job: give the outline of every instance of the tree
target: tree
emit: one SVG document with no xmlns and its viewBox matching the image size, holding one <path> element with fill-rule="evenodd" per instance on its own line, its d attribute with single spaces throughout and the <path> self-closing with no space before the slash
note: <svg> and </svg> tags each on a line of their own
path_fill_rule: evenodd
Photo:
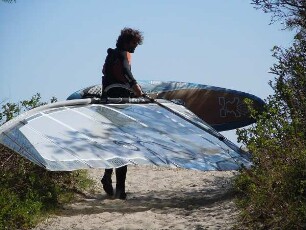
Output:
<svg viewBox="0 0 306 230">
<path fill-rule="evenodd" d="M 283 23 L 289 28 L 301 27 L 306 28 L 306 1 L 304 0 L 251 0 L 253 5 L 254 4 L 256 9 L 261 9 L 266 13 L 272 13 L 272 22 L 285 20 L 281 23 Z"/>
<path fill-rule="evenodd" d="M 305 49 L 305 42 L 299 40 L 290 48 L 286 50 L 275 49 L 274 55 L 279 61 L 270 70 L 278 76 L 274 80 L 270 82 L 270 86 L 274 89 L 275 93 L 266 99 L 266 107 L 264 112 L 260 114 L 256 111 L 252 111 L 253 116 L 257 119 L 257 123 L 251 127 L 237 131 L 239 140 L 245 144 L 252 154 L 254 166 L 250 170 L 244 169 L 236 181 L 236 186 L 241 195 L 237 205 L 243 209 L 241 223 L 246 226 L 252 229 L 301 229 L 305 227 L 306 209 L 305 199 L 306 195 L 306 136 L 305 107 L 306 109 L 305 78 L 306 75 L 305 56 L 300 50 Z M 286 212 L 286 218 L 283 217 Z"/>
<path fill-rule="evenodd" d="M 275 75 L 274 81 L 268 82 L 275 92 L 266 99 L 266 109 L 261 114 L 253 110 L 252 115 L 257 119 L 257 123 L 251 127 L 236 131 L 240 141 L 246 145 L 252 154 L 254 164 L 252 168 L 243 170 L 236 181 L 236 187 L 241 195 L 237 205 L 242 208 L 241 220 L 243 228 L 260 229 L 306 229 L 306 106 L 306 48 L 305 23 L 306 19 L 305 8 L 306 2 L 301 0 L 282 1 L 278 0 L 252 0 L 257 8 L 273 14 L 272 20 L 284 20 L 287 29 L 296 29 L 297 33 L 291 47 L 287 48 L 274 47 L 273 52 L 276 62 L 271 68 L 271 73 Z"/>
<path fill-rule="evenodd" d="M 9 102 L 1 106 L 2 110 L 0 113 L 0 125 L 1 125 L 6 122 L 22 113 L 26 111 L 42 105 L 47 104 L 46 102 L 41 102 L 41 95 L 38 93 L 37 93 L 29 100 L 25 100 L 21 101 L 18 103 L 11 103 Z M 52 97 L 50 100 L 51 103 L 56 102 L 58 98 Z"/>
<path fill-rule="evenodd" d="M 278 47 L 274 47 L 274 56 L 278 61 L 278 63 L 273 65 L 271 69 L 271 73 L 275 74 L 278 78 L 275 78 L 275 84 L 272 86 L 275 92 L 275 96 L 277 97 L 280 102 L 283 102 L 282 108 L 287 114 L 289 120 L 294 126 L 295 135 L 299 136 L 305 140 L 306 128 L 306 58 L 306 41 L 304 36 L 298 36 L 292 46 L 288 49 L 281 49 Z"/>
</svg>

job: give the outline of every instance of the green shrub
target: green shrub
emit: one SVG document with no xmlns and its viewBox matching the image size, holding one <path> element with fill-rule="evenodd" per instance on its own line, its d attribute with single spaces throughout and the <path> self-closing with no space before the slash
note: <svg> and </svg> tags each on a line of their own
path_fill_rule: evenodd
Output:
<svg viewBox="0 0 306 230">
<path fill-rule="evenodd" d="M 266 109 L 260 113 L 253 110 L 252 115 L 258 122 L 251 127 L 239 130 L 237 132 L 240 141 L 246 145 L 252 155 L 254 166 L 250 169 L 243 169 L 235 182 L 236 188 L 240 195 L 237 201 L 238 206 L 241 210 L 240 226 L 236 228 L 249 229 L 306 229 L 306 121 L 305 117 L 306 111 L 306 39 L 301 37 L 297 39 L 292 48 L 285 50 L 276 47 L 274 55 L 279 61 L 271 70 L 278 76 L 274 83 L 270 82 L 271 87 L 274 89 L 274 94 L 267 98 L 267 102 Z"/>
<path fill-rule="evenodd" d="M 0 156 L 1 162 L 6 162 L 1 165 L 0 186 L 0 229 L 26 229 L 34 226 L 41 217 L 51 212 L 53 212 L 63 204 L 72 201 L 76 193 L 92 186 L 92 181 L 89 179 L 85 170 L 81 170 L 70 172 L 51 172 L 37 166 L 1 145 L 0 146 Z M 9 161 L 4 161 L 8 159 L 9 157 Z"/>
<path fill-rule="evenodd" d="M 305 196 L 306 198 L 305 188 L 306 182 L 305 173 L 306 152 L 304 146 L 299 146 L 294 149 L 290 148 L 280 151 L 281 159 L 266 152 L 263 156 L 256 152 L 255 155 L 259 158 L 256 164 L 251 170 L 243 170 L 240 175 L 236 179 L 235 186 L 240 195 L 237 201 L 238 207 L 242 210 L 240 220 L 240 224 L 243 229 L 301 229 L 305 228 L 306 209 Z M 271 160 L 272 156 L 275 159 Z"/>
</svg>

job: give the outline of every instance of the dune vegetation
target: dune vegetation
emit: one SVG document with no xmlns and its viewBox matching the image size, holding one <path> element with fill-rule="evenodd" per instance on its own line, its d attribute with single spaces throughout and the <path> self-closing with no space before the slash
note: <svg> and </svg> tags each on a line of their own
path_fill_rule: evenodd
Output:
<svg viewBox="0 0 306 230">
<path fill-rule="evenodd" d="M 241 214 L 238 229 L 306 229 L 306 223 L 306 148 L 306 27 L 306 4 L 304 0 L 280 1 L 265 1 L 253 0 L 253 5 L 267 13 L 272 13 L 272 19 L 283 22 L 286 29 L 290 29 L 296 32 L 293 44 L 288 48 L 274 47 L 272 51 L 277 62 L 270 69 L 275 76 L 274 80 L 269 83 L 275 93 L 266 99 L 266 106 L 264 111 L 260 113 L 254 110 L 251 114 L 258 120 L 252 127 L 238 130 L 239 140 L 244 143 L 252 154 L 254 165 L 250 170 L 243 169 L 240 175 L 236 180 L 236 188 L 240 194 L 237 204 L 241 210 Z"/>
</svg>

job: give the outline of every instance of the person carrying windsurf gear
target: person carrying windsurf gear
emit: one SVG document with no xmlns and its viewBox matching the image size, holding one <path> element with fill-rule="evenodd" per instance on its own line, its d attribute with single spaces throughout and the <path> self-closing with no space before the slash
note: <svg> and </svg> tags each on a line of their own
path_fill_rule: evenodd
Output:
<svg viewBox="0 0 306 230">
<path fill-rule="evenodd" d="M 142 34 L 138 30 L 134 30 L 130 28 L 124 28 L 118 38 L 115 49 L 109 48 L 107 51 L 107 56 L 104 63 L 102 71 L 103 75 L 102 79 L 103 91 L 103 96 L 114 97 L 126 97 L 130 96 L 130 91 L 132 91 L 137 98 L 143 94 L 141 89 L 134 77 L 131 71 L 131 53 L 135 53 L 134 52 L 137 46 L 142 44 L 143 38 Z"/>
<path fill-rule="evenodd" d="M 143 95 L 141 88 L 135 79 L 131 71 L 131 53 L 134 53 L 137 46 L 143 44 L 143 34 L 138 30 L 127 28 L 123 28 L 118 38 L 115 49 L 110 48 L 107 50 L 107 54 L 102 71 L 103 75 L 102 80 L 102 97 L 110 97 L 114 98 L 121 97 L 139 97 Z M 115 198 L 126 199 L 125 184 L 127 170 L 127 166 L 122 167 L 116 168 L 116 189 Z M 114 191 L 112 185 L 112 178 L 113 169 L 106 169 L 101 181 L 104 191 L 110 196 L 114 196 Z"/>
</svg>

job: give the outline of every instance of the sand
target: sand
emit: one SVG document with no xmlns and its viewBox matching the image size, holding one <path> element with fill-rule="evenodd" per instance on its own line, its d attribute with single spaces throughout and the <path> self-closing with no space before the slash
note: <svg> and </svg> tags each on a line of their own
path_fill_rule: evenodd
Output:
<svg viewBox="0 0 306 230">
<path fill-rule="evenodd" d="M 34 228 L 34 230 L 43 230 L 72 229 L 76 230 L 113 229 L 230 229 L 235 223 L 238 213 L 233 200 L 234 196 L 231 186 L 233 177 L 238 173 L 234 171 L 214 171 L 206 172 L 182 169 L 176 169 L 152 167 L 148 166 L 129 166 L 128 171 L 126 184 L 127 200 L 110 199 L 102 190 L 100 180 L 104 170 L 100 169 L 89 170 L 91 176 L 96 182 L 93 190 L 85 196 L 80 197 L 75 203 L 64 206 L 58 215 L 51 216 Z M 115 182 L 115 177 L 113 174 L 113 182 Z"/>
</svg>

